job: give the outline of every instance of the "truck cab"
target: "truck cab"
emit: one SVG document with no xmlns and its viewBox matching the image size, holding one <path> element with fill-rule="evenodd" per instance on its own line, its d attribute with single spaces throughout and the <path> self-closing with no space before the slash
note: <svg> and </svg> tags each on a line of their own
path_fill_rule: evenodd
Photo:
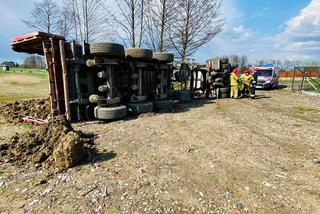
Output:
<svg viewBox="0 0 320 214">
<path fill-rule="evenodd" d="M 259 66 L 255 68 L 257 77 L 257 87 L 255 88 L 268 89 L 275 89 L 278 87 L 279 79 L 279 73 L 280 69 L 278 67 L 271 64 L 267 64 L 269 65 L 265 65 Z"/>
</svg>

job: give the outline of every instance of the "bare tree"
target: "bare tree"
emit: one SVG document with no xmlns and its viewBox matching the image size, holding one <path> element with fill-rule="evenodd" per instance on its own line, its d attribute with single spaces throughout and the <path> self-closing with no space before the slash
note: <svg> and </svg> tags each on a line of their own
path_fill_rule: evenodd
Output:
<svg viewBox="0 0 320 214">
<path fill-rule="evenodd" d="M 69 36 L 72 29 L 72 15 L 70 11 L 65 7 L 63 7 L 60 12 L 60 15 L 57 21 L 57 33 L 62 36 L 67 37 Z"/>
<path fill-rule="evenodd" d="M 282 61 L 278 59 L 277 61 L 276 59 L 275 65 L 282 67 Z"/>
<path fill-rule="evenodd" d="M 271 64 L 276 65 L 277 61 L 278 60 L 272 59 L 271 58 L 268 62 Z"/>
<path fill-rule="evenodd" d="M 178 55 L 180 55 L 183 61 L 185 61 L 186 57 L 190 56 L 202 46 L 211 40 L 219 33 L 222 31 L 223 24 L 223 20 L 218 19 L 221 5 L 220 1 L 216 0 L 178 0 L 175 9 L 175 13 L 177 17 L 175 21 L 171 23 L 170 30 L 170 38 L 172 47 L 174 48 Z"/>
<path fill-rule="evenodd" d="M 106 11 L 111 17 L 109 24 L 113 25 L 117 36 L 121 39 L 125 46 L 140 47 L 144 44 L 145 40 L 145 36 L 144 36 L 146 25 L 146 18 L 145 16 L 148 3 L 148 0 L 114 0 L 116 9 L 113 11 L 105 7 Z"/>
<path fill-rule="evenodd" d="M 248 63 L 248 59 L 246 55 L 242 55 L 240 58 L 241 60 L 241 64 L 240 65 L 241 71 L 243 71 L 247 65 Z"/>
<path fill-rule="evenodd" d="M 265 64 L 265 60 L 256 60 L 256 65 L 259 66 Z"/>
<path fill-rule="evenodd" d="M 45 63 L 43 57 L 42 57 L 35 55 L 31 55 L 25 58 L 24 63 L 23 62 L 24 67 L 29 68 L 43 68 L 45 67 Z"/>
<path fill-rule="evenodd" d="M 175 0 L 153 0 L 149 5 L 150 7 L 147 13 L 148 45 L 151 48 L 155 51 L 163 52 L 168 48 L 170 44 L 169 33 L 169 27 L 175 19 Z"/>
<path fill-rule="evenodd" d="M 65 7 L 70 13 L 68 16 L 70 20 L 71 26 L 71 31 L 73 39 L 80 41 L 91 42 L 96 39 L 101 31 L 101 25 L 102 27 L 105 19 L 104 15 L 101 10 L 102 6 L 102 0 L 65 0 Z"/>
<path fill-rule="evenodd" d="M 241 60 L 240 56 L 236 55 L 230 55 L 229 58 L 231 64 L 236 65 L 240 65 L 241 64 Z"/>
<path fill-rule="evenodd" d="M 52 0 L 42 0 L 42 1 L 34 3 L 34 7 L 32 11 L 31 12 L 31 16 L 29 20 L 22 20 L 28 27 L 34 30 L 41 31 L 49 33 L 51 33 L 55 31 L 57 26 L 57 22 L 59 15 L 59 8 L 56 2 Z"/>
</svg>

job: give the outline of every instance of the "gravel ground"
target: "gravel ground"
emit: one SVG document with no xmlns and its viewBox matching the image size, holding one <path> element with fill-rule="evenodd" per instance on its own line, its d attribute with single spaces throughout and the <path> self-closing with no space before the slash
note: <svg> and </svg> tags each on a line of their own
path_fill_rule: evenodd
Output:
<svg viewBox="0 0 320 214">
<path fill-rule="evenodd" d="M 94 161 L 57 174 L 44 170 L 40 171 L 28 166 L 21 168 L 3 162 L 0 167 L 0 213 L 320 213 L 320 143 L 320 100 L 316 97 L 277 91 L 258 91 L 258 99 L 223 100 L 215 101 L 198 100 L 188 104 L 180 104 L 176 113 L 158 114 L 148 114 L 122 121 L 109 123 L 91 122 L 74 124 L 75 128 L 96 134 L 95 142 L 99 153 Z M 1 139 L 8 139 L 5 135 Z"/>
</svg>

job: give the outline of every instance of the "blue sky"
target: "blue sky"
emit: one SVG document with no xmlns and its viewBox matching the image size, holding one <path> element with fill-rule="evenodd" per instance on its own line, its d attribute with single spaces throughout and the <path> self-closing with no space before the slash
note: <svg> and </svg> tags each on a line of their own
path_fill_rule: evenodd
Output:
<svg viewBox="0 0 320 214">
<path fill-rule="evenodd" d="M 223 32 L 202 48 L 193 56 L 197 62 L 204 63 L 206 59 L 216 56 L 234 54 L 244 54 L 248 55 L 251 62 L 255 62 L 256 59 L 269 59 L 273 58 L 277 59 L 306 60 L 320 60 L 320 0 L 223 0 L 222 16 L 226 18 L 226 24 Z M 22 62 L 26 55 L 13 52 L 9 46 L 12 37 L 30 32 L 27 28 L 21 21 L 21 19 L 27 19 L 32 8 L 33 4 L 33 0 L 1 0 L 0 8 L 1 10 L 0 29 L 0 62 L 7 60 L 12 60 Z"/>
</svg>

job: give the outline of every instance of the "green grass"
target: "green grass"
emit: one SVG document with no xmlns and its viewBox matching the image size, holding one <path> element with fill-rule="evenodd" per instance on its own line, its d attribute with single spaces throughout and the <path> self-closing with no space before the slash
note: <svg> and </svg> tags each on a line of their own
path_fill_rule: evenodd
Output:
<svg viewBox="0 0 320 214">
<path fill-rule="evenodd" d="M 18 101 L 35 98 L 43 98 L 48 97 L 49 93 L 48 76 L 44 74 L 34 74 L 36 73 L 30 74 L 26 73 L 0 72 L 0 103 L 6 103 Z"/>
<path fill-rule="evenodd" d="M 23 74 L 39 77 L 45 79 L 48 77 L 48 74 L 46 70 L 42 69 L 38 69 L 22 68 L 10 68 L 10 71 L 1 71 L 0 73 L 4 73 L 8 74 L 13 73 L 19 74 Z"/>
<path fill-rule="evenodd" d="M 39 69 L 23 68 L 10 68 L 10 71 L 7 72 L 18 72 L 23 73 L 21 72 L 26 73 L 44 73 L 48 72 L 44 69 Z"/>
<path fill-rule="evenodd" d="M 306 81 L 306 86 L 305 84 L 304 90 L 309 91 L 320 92 L 320 78 L 316 79 L 313 79 L 316 81 L 311 81 L 311 83 L 319 90 L 315 90 L 315 88 L 309 84 L 310 83 Z"/>
<path fill-rule="evenodd" d="M 291 108 L 293 112 L 300 113 L 312 113 L 319 112 L 317 111 L 319 110 L 315 109 L 309 107 L 301 106 L 296 106 Z"/>
</svg>

